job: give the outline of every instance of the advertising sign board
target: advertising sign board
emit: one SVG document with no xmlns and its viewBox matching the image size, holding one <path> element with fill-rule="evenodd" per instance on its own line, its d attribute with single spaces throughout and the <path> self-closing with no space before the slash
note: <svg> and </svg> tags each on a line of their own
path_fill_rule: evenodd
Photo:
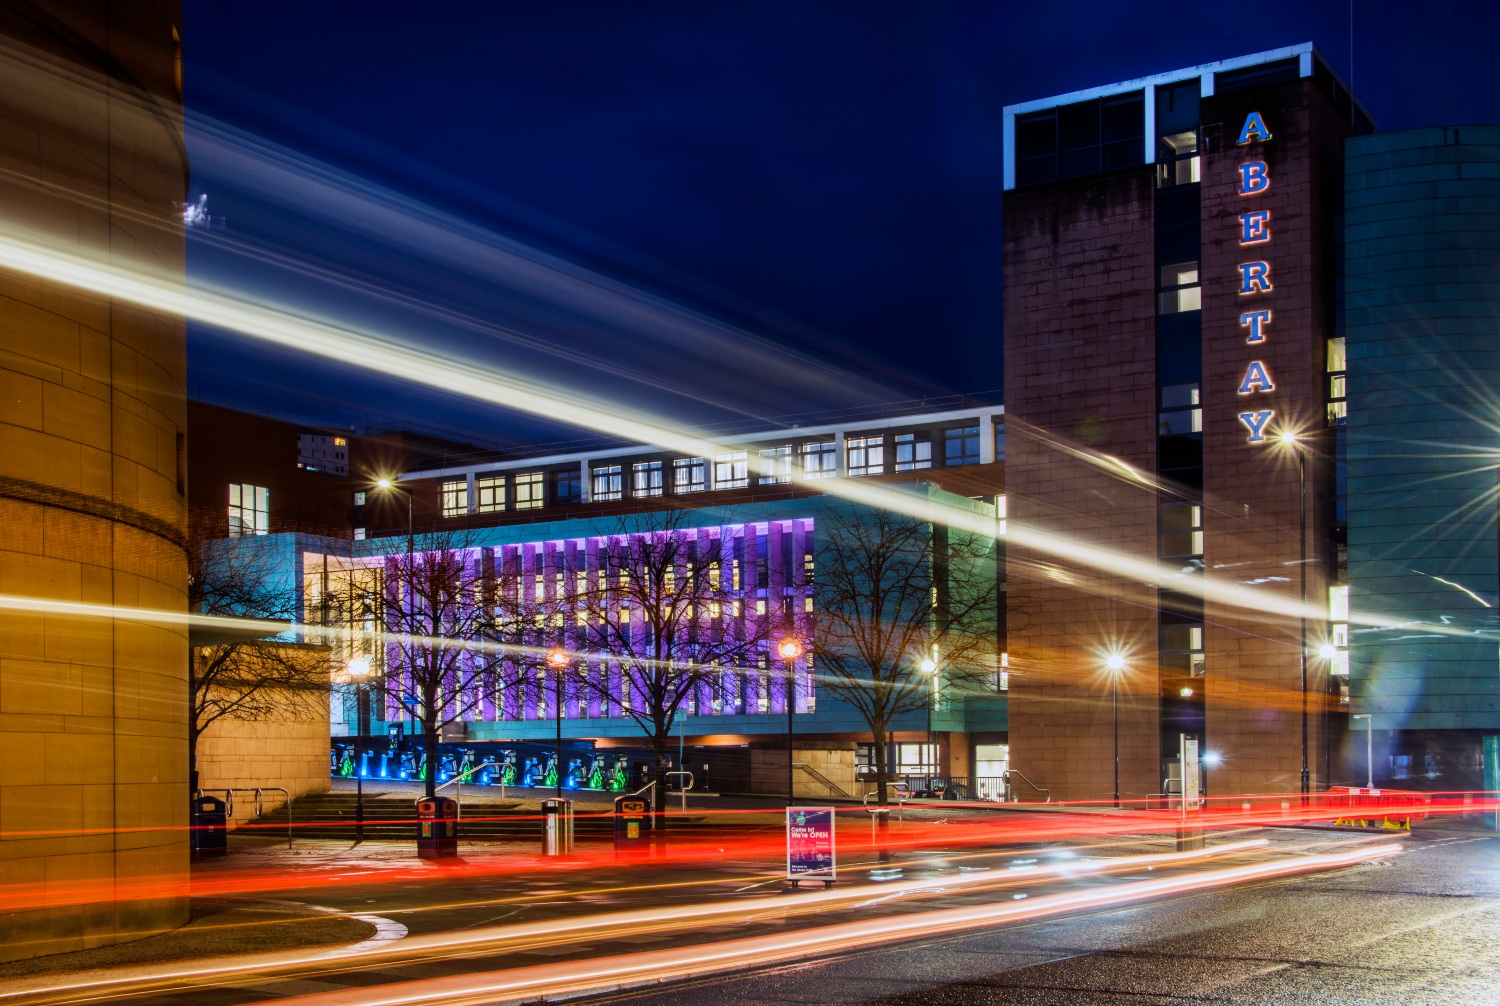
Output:
<svg viewBox="0 0 1500 1006">
<path fill-rule="evenodd" d="M 834 807 L 789 807 L 786 812 L 787 877 L 795 888 L 802 880 L 819 881 L 830 887 L 836 880 L 836 871 Z"/>
</svg>

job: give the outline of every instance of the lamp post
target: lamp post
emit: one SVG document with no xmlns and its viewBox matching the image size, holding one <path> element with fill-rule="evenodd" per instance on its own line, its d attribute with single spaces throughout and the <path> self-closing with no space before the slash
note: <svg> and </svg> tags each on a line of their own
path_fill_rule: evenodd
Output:
<svg viewBox="0 0 1500 1006">
<path fill-rule="evenodd" d="M 1106 667 L 1110 674 L 1112 686 L 1113 753 L 1114 768 L 1113 804 L 1116 809 L 1120 808 L 1120 794 L 1119 771 L 1120 764 L 1119 751 L 1118 683 L 1120 674 L 1125 665 L 1123 657 L 1118 654 L 1111 654 L 1106 661 Z"/>
<path fill-rule="evenodd" d="M 383 477 L 376 481 L 376 489 L 385 493 L 404 492 L 408 501 L 408 515 L 407 554 L 406 575 L 409 579 L 414 578 L 414 543 L 413 502 L 414 494 L 411 488 L 401 486 L 395 479 Z M 413 719 L 413 735 L 415 735 L 415 720 Z M 414 589 L 416 584 L 412 583 L 410 587 Z"/>
<path fill-rule="evenodd" d="M 933 711 L 938 699 L 940 680 L 937 676 L 938 667 L 937 658 L 937 648 L 934 644 L 932 655 L 923 659 L 919 665 L 921 671 L 932 679 L 932 692 L 927 703 L 927 745 L 933 756 L 933 772 L 938 775 L 939 762 L 933 728 Z M 931 789 L 931 781 L 929 781 L 928 789 Z"/>
<path fill-rule="evenodd" d="M 367 680 L 370 669 L 370 660 L 362 655 L 356 655 L 347 663 L 347 669 L 356 684 L 356 743 L 355 747 L 356 761 L 356 828 L 355 843 L 361 843 L 364 838 L 363 802 L 362 795 L 363 767 L 360 749 L 365 732 L 365 720 L 368 702 Z"/>
<path fill-rule="evenodd" d="M 793 741 L 795 698 L 795 661 L 804 653 L 804 648 L 800 641 L 790 637 L 782 640 L 777 647 L 778 654 L 785 662 L 786 672 L 784 693 L 787 716 L 787 797 L 789 805 L 795 802 L 794 786 L 793 751 Z"/>
<path fill-rule="evenodd" d="M 1282 442 L 1291 448 L 1298 462 L 1299 516 L 1299 644 L 1301 711 L 1301 759 L 1300 790 L 1305 799 L 1310 793 L 1308 702 L 1308 689 L 1306 623 L 1307 588 L 1306 563 L 1306 456 L 1294 432 L 1286 432 L 1281 435 Z"/>
<path fill-rule="evenodd" d="M 1354 714 L 1349 718 L 1354 719 L 1364 718 L 1367 722 L 1367 752 L 1367 788 L 1373 789 L 1373 714 Z"/>
<path fill-rule="evenodd" d="M 548 666 L 554 671 L 555 685 L 555 696 L 554 709 L 556 729 L 556 752 L 555 757 L 556 779 L 556 795 L 561 798 L 563 789 L 562 712 L 563 680 L 565 672 L 571 663 L 571 657 L 563 647 L 559 646 L 551 649 L 545 657 Z"/>
</svg>

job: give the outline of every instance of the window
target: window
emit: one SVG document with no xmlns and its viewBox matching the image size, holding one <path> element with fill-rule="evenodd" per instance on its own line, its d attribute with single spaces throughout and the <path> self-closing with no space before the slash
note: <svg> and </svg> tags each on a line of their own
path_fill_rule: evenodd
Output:
<svg viewBox="0 0 1500 1006">
<path fill-rule="evenodd" d="M 1193 129 L 1159 137 L 1158 144 L 1157 186 L 1161 188 L 1200 183 L 1200 159 L 1198 155 L 1198 131 Z"/>
<path fill-rule="evenodd" d="M 228 488 L 228 524 L 230 537 L 260 535 L 269 534 L 269 488 L 243 484 L 230 484 Z"/>
<path fill-rule="evenodd" d="M 715 489 L 745 488 L 748 484 L 748 456 L 746 451 L 739 451 L 715 455 L 714 483 Z"/>
<path fill-rule="evenodd" d="M 762 450 L 760 453 L 762 469 L 758 481 L 762 484 L 778 484 L 790 482 L 791 473 L 791 446 Z"/>
<path fill-rule="evenodd" d="M 803 477 L 807 479 L 817 479 L 837 476 L 837 443 L 832 441 L 802 444 L 800 450 Z"/>
<path fill-rule="evenodd" d="M 1201 393 L 1198 383 L 1165 386 L 1160 391 L 1161 404 L 1158 432 L 1160 436 L 1177 436 L 1202 434 L 1202 422 Z"/>
<path fill-rule="evenodd" d="M 931 442 L 925 437 L 918 439 L 916 433 L 898 434 L 895 438 L 895 471 L 904 471 L 931 468 Z"/>
<path fill-rule="evenodd" d="M 1329 390 L 1327 408 L 1327 426 L 1339 426 L 1347 423 L 1347 367 L 1345 341 L 1344 337 L 1327 339 L 1327 356 L 1326 369 L 1329 376 Z"/>
<path fill-rule="evenodd" d="M 634 463 L 632 467 L 632 496 L 660 496 L 664 493 L 663 472 L 663 463 L 659 461 L 654 461 Z"/>
<path fill-rule="evenodd" d="M 673 461 L 673 493 L 701 492 L 706 489 L 706 474 L 707 462 L 705 458 L 680 458 Z"/>
<path fill-rule="evenodd" d="M 441 500 L 442 516 L 447 517 L 453 517 L 468 514 L 468 484 L 466 479 L 445 481 L 441 483 Z"/>
<path fill-rule="evenodd" d="M 364 506 L 366 503 L 366 491 L 358 491 L 353 493 L 353 506 Z"/>
<path fill-rule="evenodd" d="M 544 505 L 544 490 L 543 475 L 540 471 L 514 475 L 514 507 L 519 510 L 524 509 L 539 508 Z"/>
<path fill-rule="evenodd" d="M 475 481 L 476 493 L 476 512 L 485 513 L 503 511 L 506 505 L 507 492 L 505 475 L 493 475 L 477 477 Z"/>
<path fill-rule="evenodd" d="M 979 428 L 974 426 L 946 430 L 944 434 L 945 442 L 945 466 L 956 466 L 978 464 L 980 459 L 979 436 Z"/>
<path fill-rule="evenodd" d="M 1202 524 L 1202 506 L 1197 504 L 1171 504 L 1161 507 L 1160 557 L 1164 559 L 1180 559 L 1202 556 L 1204 551 Z"/>
<path fill-rule="evenodd" d="M 884 438 L 880 436 L 850 438 L 846 441 L 847 471 L 852 476 L 878 474 L 884 472 Z"/>
<path fill-rule="evenodd" d="M 1164 623 L 1161 627 L 1161 664 L 1164 669 L 1194 677 L 1203 675 L 1205 671 L 1204 629 L 1201 621 L 1185 621 L 1180 623 Z"/>
<path fill-rule="evenodd" d="M 1006 455 L 1006 438 L 1005 427 L 1003 423 L 995 424 L 995 461 L 1000 462 L 1005 461 Z"/>
<path fill-rule="evenodd" d="M 354 540 L 364 540 L 366 537 L 366 529 L 363 527 L 355 527 L 353 530 Z"/>
<path fill-rule="evenodd" d="M 592 482 L 591 499 L 595 501 L 605 501 L 622 499 L 623 493 L 623 477 L 621 465 L 606 465 L 592 468 Z"/>
<path fill-rule="evenodd" d="M 554 499 L 558 504 L 575 504 L 581 502 L 582 496 L 582 475 L 577 468 L 566 470 L 552 472 Z"/>
<path fill-rule="evenodd" d="M 1201 310 L 1201 290 L 1199 286 L 1199 269 L 1197 261 L 1184 261 L 1161 267 L 1161 289 L 1158 295 L 1158 314 L 1165 315 Z"/>
<path fill-rule="evenodd" d="M 1136 91 L 1062 106 L 1015 118 L 1016 185 L 1024 186 L 1141 164 L 1144 159 L 1144 109 L 1143 92 Z"/>
</svg>

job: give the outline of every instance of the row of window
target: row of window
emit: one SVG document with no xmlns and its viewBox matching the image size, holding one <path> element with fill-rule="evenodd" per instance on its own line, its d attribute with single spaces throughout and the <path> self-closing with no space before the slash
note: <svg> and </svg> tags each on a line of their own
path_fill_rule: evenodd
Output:
<svg viewBox="0 0 1500 1006">
<path fill-rule="evenodd" d="M 747 488 L 752 484 L 748 449 L 713 456 L 711 484 L 708 458 L 682 458 L 596 465 L 589 470 L 591 501 L 660 497 L 669 490 L 676 495 L 715 490 Z M 467 478 L 441 482 L 441 513 L 446 517 L 543 507 L 546 501 L 545 479 L 551 476 L 555 503 L 575 503 L 581 501 L 581 473 L 573 470 L 476 476 L 472 509 Z M 922 470 L 933 467 L 933 440 L 924 434 L 904 433 L 889 438 L 883 435 L 848 438 L 845 442 L 846 473 L 852 477 L 886 473 L 888 451 L 895 472 Z M 807 481 L 838 475 L 838 442 L 831 440 L 761 449 L 759 455 L 761 472 L 755 479 L 759 485 L 789 484 L 795 476 Z M 941 431 L 945 467 L 980 464 L 980 426 L 965 426 Z M 996 426 L 995 459 L 1004 460 L 1004 426 Z"/>
</svg>

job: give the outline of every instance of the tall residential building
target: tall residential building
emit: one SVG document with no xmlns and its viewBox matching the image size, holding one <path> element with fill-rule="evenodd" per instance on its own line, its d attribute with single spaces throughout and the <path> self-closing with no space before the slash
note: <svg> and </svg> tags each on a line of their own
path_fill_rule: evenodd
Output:
<svg viewBox="0 0 1500 1006">
<path fill-rule="evenodd" d="M 1008 499 L 1012 520 L 1052 534 L 1057 544 L 1009 542 L 1011 764 L 1064 799 L 1137 798 L 1168 789 L 1182 737 L 1195 738 L 1207 753 L 1216 792 L 1291 792 L 1325 785 L 1331 766 L 1327 738 L 1341 709 L 1340 657 L 1319 655 L 1337 630 L 1328 618 L 1299 619 L 1294 608 L 1302 599 L 1320 612 L 1341 595 L 1342 511 L 1335 480 L 1339 410 L 1330 405 L 1329 371 L 1342 368 L 1337 275 L 1344 140 L 1371 128 L 1369 120 L 1309 43 L 1006 107 L 1004 271 Z M 1073 546 L 1103 546 L 1161 569 L 1089 561 Z"/>
</svg>

